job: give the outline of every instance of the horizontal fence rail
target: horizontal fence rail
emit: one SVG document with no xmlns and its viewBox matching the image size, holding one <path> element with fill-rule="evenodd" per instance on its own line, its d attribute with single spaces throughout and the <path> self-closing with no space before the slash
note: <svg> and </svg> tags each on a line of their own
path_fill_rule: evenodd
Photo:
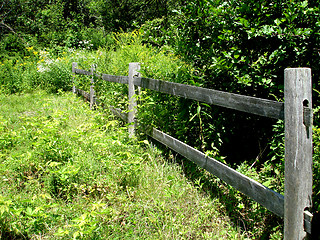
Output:
<svg viewBox="0 0 320 240">
<path fill-rule="evenodd" d="M 110 82 L 112 82 L 124 84 L 128 84 L 128 76 L 117 76 L 105 74 L 99 75 L 100 74 L 96 74 L 95 76 L 102 79 L 103 80 Z"/>
<path fill-rule="evenodd" d="M 208 156 L 196 149 L 159 130 L 155 128 L 146 132 L 149 136 L 162 143 L 171 149 L 185 157 L 219 178 L 224 181 L 262 205 L 281 218 L 284 216 L 284 196 L 268 188 L 256 181 L 240 173 L 215 159 Z M 120 110 L 121 109 L 111 108 L 113 113 L 125 121 L 127 121 L 127 114 Z"/>
<path fill-rule="evenodd" d="M 129 123 L 129 135 L 134 133 L 136 104 L 134 86 L 149 89 L 155 91 L 182 97 L 218 106 L 271 118 L 285 120 L 286 146 L 285 167 L 285 192 L 284 196 L 270 189 L 256 181 L 240 173 L 215 159 L 208 156 L 196 149 L 155 128 L 146 132 L 149 136 L 165 145 L 208 171 L 260 204 L 278 216 L 284 218 L 285 227 L 284 234 L 284 239 L 304 239 L 307 235 L 312 233 L 312 214 L 307 210 L 311 208 L 312 178 L 312 122 L 313 118 L 311 102 L 311 70 L 306 68 L 292 69 L 286 69 L 285 73 L 286 83 L 285 95 L 290 101 L 280 102 L 210 89 L 188 85 L 140 77 L 138 63 L 129 63 L 129 76 L 118 76 L 103 74 L 77 69 L 74 62 L 73 67 L 73 73 L 91 76 L 111 82 L 129 84 L 129 108 L 127 113 L 116 108 L 109 107 L 112 113 Z M 92 95 L 74 87 L 73 91 L 87 98 Z"/>
<path fill-rule="evenodd" d="M 160 92 L 182 97 L 189 99 L 203 102 L 208 104 L 215 105 L 241 111 L 258 115 L 278 119 L 284 119 L 284 104 L 280 102 L 236 94 L 189 85 L 170 82 L 148 78 L 136 77 L 134 80 L 134 85 Z M 106 81 L 119 83 L 128 84 L 128 76 L 116 76 L 96 73 L 95 77 L 102 79 Z M 89 71 L 79 69 L 75 69 L 75 74 L 81 74 L 89 76 L 93 74 Z"/>
<path fill-rule="evenodd" d="M 210 89 L 188 85 L 158 80 L 147 78 L 136 78 L 134 84 L 138 86 L 160 92 L 182 97 L 194 100 L 203 102 L 208 104 L 215 105 L 262 116 L 278 119 L 284 119 L 284 103 L 269 100 L 252 97 L 236 94 Z"/>
<path fill-rule="evenodd" d="M 284 103 L 271 100 L 253 97 L 210 89 L 194 86 L 159 80 L 149 78 L 137 77 L 134 80 L 134 85 L 144 88 L 168 94 L 202 102 L 209 104 L 249 113 L 270 118 L 284 120 Z M 106 81 L 124 84 L 128 84 L 128 76 L 116 76 L 112 75 L 95 73 L 95 77 Z M 312 126 L 311 108 L 307 107 L 304 107 L 304 121 L 308 126 Z M 79 69 L 75 69 L 75 74 L 92 75 L 90 71 Z"/>
<path fill-rule="evenodd" d="M 152 132 L 148 134 L 153 138 L 164 144 L 170 148 L 208 171 L 235 188 L 263 206 L 272 212 L 280 217 L 284 217 L 284 196 L 268 188 L 256 181 L 242 174 L 222 163 L 218 161 L 213 158 L 207 156 L 203 153 L 180 141 L 154 128 L 153 128 Z"/>
</svg>

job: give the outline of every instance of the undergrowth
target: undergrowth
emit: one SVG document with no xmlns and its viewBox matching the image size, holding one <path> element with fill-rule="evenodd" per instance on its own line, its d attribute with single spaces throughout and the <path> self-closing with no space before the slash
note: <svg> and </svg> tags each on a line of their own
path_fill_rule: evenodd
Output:
<svg viewBox="0 0 320 240">
<path fill-rule="evenodd" d="M 106 112 L 89 110 L 88 106 L 79 99 L 68 93 L 53 95 L 40 91 L 34 94 L 10 95 L 1 95 L 0 102 L 0 177 L 0 239 L 244 239 L 246 234 L 240 234 L 238 230 L 228 223 L 228 218 L 220 214 L 216 209 L 220 207 L 218 202 L 202 195 L 184 176 L 180 166 L 169 164 L 160 156 L 161 152 L 147 141 L 128 138 L 127 128 Z"/>
<path fill-rule="evenodd" d="M 129 197 L 132 191 L 141 194 L 136 188 L 146 179 L 144 170 L 149 166 L 149 159 L 155 159 L 166 165 L 159 157 L 148 152 L 150 147 L 147 143 L 141 151 L 140 144 L 126 138 L 119 122 L 109 117 L 98 114 L 90 124 L 77 117 L 79 113 L 86 120 L 87 110 L 80 110 L 61 103 L 52 96 L 46 98 L 43 92 L 34 100 L 34 95 L 25 94 L 36 89 L 44 89 L 48 92 L 58 93 L 62 90 L 71 90 L 72 79 L 78 88 L 88 91 L 90 87 L 90 77 L 80 76 L 73 77 L 71 71 L 71 62 L 77 62 L 79 68 L 89 70 L 94 63 L 98 72 L 116 75 L 127 75 L 129 62 L 141 62 L 141 76 L 173 82 L 202 86 L 205 76 L 190 65 L 182 61 L 169 46 L 155 48 L 145 44 L 139 31 L 116 33 L 108 35 L 110 42 L 103 48 L 93 51 L 87 41 L 80 43 L 89 45 L 79 49 L 56 46 L 50 49 L 25 48 L 24 55 L 0 59 L 0 91 L 10 104 L 3 100 L 2 109 L 10 105 L 13 109 L 5 111 L 0 119 L 1 143 L 1 167 L 4 172 L 4 189 L 12 184 L 16 198 L 22 198 L 14 201 L 4 194 L 2 200 L 3 204 L 2 216 L 11 219 L 0 226 L 9 237 L 14 232 L 16 237 L 29 233 L 35 227 L 18 221 L 23 215 L 31 224 L 33 217 L 25 212 L 27 208 L 31 211 L 36 209 L 34 202 L 45 203 L 54 200 L 54 204 L 63 202 L 63 216 L 69 216 L 50 225 L 50 221 L 56 221 L 56 217 L 49 214 L 36 222 L 36 229 L 50 229 L 54 232 L 59 230 L 61 237 L 80 234 L 87 236 L 85 231 L 72 226 L 85 225 L 93 229 L 88 236 L 103 229 L 113 236 L 117 234 L 100 226 L 100 221 L 110 225 L 110 219 L 101 218 L 100 210 L 79 210 L 79 214 L 71 214 L 71 210 L 78 211 L 72 204 L 76 201 L 83 203 L 90 209 L 92 201 L 86 202 L 87 195 L 92 195 L 100 201 L 100 196 L 111 196 L 120 207 L 109 215 L 121 216 L 126 220 L 130 214 L 140 216 L 138 210 L 128 213 L 123 209 L 117 194 Z M 242 115 L 250 124 L 243 125 L 236 123 L 239 115 L 202 103 L 141 89 L 138 99 L 138 120 L 149 127 L 154 126 L 188 144 L 194 147 L 278 192 L 283 194 L 284 184 L 284 152 L 283 123 L 274 121 L 269 130 L 268 140 L 259 146 L 258 152 L 247 142 L 236 139 L 227 154 L 237 157 L 236 147 L 242 151 L 242 147 L 250 148 L 251 157 L 241 156 L 241 162 L 228 162 L 228 157 L 223 156 L 223 146 L 234 138 L 234 133 L 226 127 L 226 123 L 248 130 L 247 139 L 264 132 L 264 128 L 255 133 L 256 126 L 251 126 L 252 116 Z M 188 161 L 180 158 L 174 158 L 190 182 L 210 196 L 211 200 L 220 205 L 219 212 L 227 212 L 231 222 L 240 228 L 244 235 L 259 239 L 281 239 L 283 230 L 283 220 L 277 217 L 260 205 Z M 95 79 L 96 94 L 106 106 L 111 105 L 127 110 L 127 86 Z M 319 113 L 319 107 L 314 107 L 314 176 L 313 212 L 319 212 L 320 193 L 319 186 Z M 140 217 L 146 220 L 141 224 L 156 229 L 184 225 L 180 222 L 176 224 L 172 212 L 166 224 L 154 227 L 152 217 Z M 15 194 L 22 189 L 31 192 L 33 188 L 39 190 L 34 199 L 25 198 L 25 194 Z M 202 230 L 194 235 L 173 235 L 179 238 L 195 238 L 207 235 Z M 122 226 L 120 220 L 114 220 L 116 224 L 116 232 L 125 229 L 126 224 Z M 230 123 L 224 118 L 224 114 L 232 114 L 234 122 Z M 108 177 L 101 180 L 93 180 L 99 175 L 95 170 Z M 50 108 L 58 104 L 66 107 L 54 110 Z M 42 204 L 42 212 L 50 212 L 51 204 L 45 209 Z M 131 231 L 130 236 L 140 236 L 135 229 Z M 88 171 L 84 162 L 93 163 Z M 11 215 L 12 211 L 21 211 L 21 215 Z M 103 159 L 115 161 L 112 166 Z M 64 101 L 71 102 L 75 100 L 68 97 Z M 23 98 L 9 94 L 23 94 Z M 45 192 L 43 199 L 39 197 L 41 192 Z M 156 204 L 143 202 L 147 206 Z M 151 178 L 160 180 L 154 174 Z M 131 163 L 137 154 L 139 157 Z M 140 160 L 147 163 L 142 166 Z M 132 144 L 132 148 L 128 147 L 127 143 Z M 143 230 L 148 235 L 150 230 Z M 155 189 L 160 182 L 153 185 Z M 119 128 L 116 133 L 113 127 Z M 85 135 L 92 132 L 96 135 Z M 317 97 L 319 92 L 314 89 Z M 170 155 L 166 148 L 165 154 Z"/>
</svg>

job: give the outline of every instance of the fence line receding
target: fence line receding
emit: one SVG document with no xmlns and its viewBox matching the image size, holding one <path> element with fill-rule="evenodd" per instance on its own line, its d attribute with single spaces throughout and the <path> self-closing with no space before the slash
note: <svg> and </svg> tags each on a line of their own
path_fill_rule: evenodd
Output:
<svg viewBox="0 0 320 240">
<path fill-rule="evenodd" d="M 198 101 L 231 109 L 271 118 L 284 120 L 285 128 L 285 189 L 284 196 L 270 189 L 258 182 L 242 174 L 213 158 L 159 130 L 154 128 L 145 132 L 150 136 L 198 165 L 232 186 L 269 210 L 284 219 L 284 239 L 303 239 L 311 234 L 312 216 L 311 210 L 312 204 L 312 122 L 311 68 L 289 68 L 285 70 L 285 102 L 280 102 L 210 89 L 142 77 L 138 74 L 140 63 L 129 63 L 129 76 L 117 76 L 94 72 L 93 68 L 89 71 L 77 69 L 77 64 L 73 62 L 72 67 L 73 74 L 92 76 L 90 94 L 73 86 L 73 92 L 78 93 L 90 100 L 90 106 L 94 105 L 96 100 L 94 96 L 93 81 L 94 77 L 110 82 L 128 84 L 129 100 L 129 108 L 127 113 L 110 106 L 111 112 L 129 123 L 129 135 L 134 136 L 136 117 L 136 87 L 146 88 L 151 90 Z"/>
</svg>

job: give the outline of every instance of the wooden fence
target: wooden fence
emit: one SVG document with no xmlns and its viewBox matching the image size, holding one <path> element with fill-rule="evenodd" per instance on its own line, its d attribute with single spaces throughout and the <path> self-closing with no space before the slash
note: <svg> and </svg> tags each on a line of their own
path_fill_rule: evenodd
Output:
<svg viewBox="0 0 320 240">
<path fill-rule="evenodd" d="M 284 196 L 268 188 L 256 181 L 240 173 L 211 157 L 159 130 L 154 128 L 147 134 L 221 179 L 277 215 L 284 219 L 284 239 L 304 239 L 311 235 L 312 215 L 311 211 L 312 203 L 312 99 L 311 70 L 307 68 L 289 68 L 284 70 L 285 92 L 285 103 L 204 88 L 141 77 L 138 71 L 140 67 L 139 63 L 129 63 L 129 76 L 116 76 L 94 72 L 94 67 L 89 71 L 77 69 L 77 63 L 72 63 L 72 73 L 92 76 L 90 94 L 73 87 L 73 93 L 79 93 L 89 99 L 91 108 L 95 105 L 94 77 L 110 82 L 128 84 L 128 91 L 129 105 L 128 114 L 112 107 L 110 108 L 112 112 L 129 123 L 129 136 L 134 135 L 136 110 L 135 87 L 141 87 L 210 104 L 271 118 L 284 120 L 285 126 L 285 187 Z"/>
</svg>

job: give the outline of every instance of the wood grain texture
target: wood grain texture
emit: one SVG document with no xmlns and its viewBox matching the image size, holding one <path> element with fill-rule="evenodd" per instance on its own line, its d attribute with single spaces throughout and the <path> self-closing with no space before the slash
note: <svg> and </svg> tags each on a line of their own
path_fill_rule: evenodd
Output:
<svg viewBox="0 0 320 240">
<path fill-rule="evenodd" d="M 285 70 L 285 185 L 284 239 L 287 240 L 299 240 L 304 239 L 307 235 L 304 229 L 304 213 L 305 209 L 311 209 L 312 202 L 312 127 L 310 121 L 306 123 L 304 107 L 310 108 L 312 105 L 311 68 L 291 68 Z"/>
<path fill-rule="evenodd" d="M 186 98 L 201 101 L 210 104 L 225 107 L 236 110 L 277 119 L 284 119 L 284 103 L 265 99 L 258 98 L 225 92 L 182 84 L 146 78 L 135 78 L 134 85 L 141 87 L 148 88 L 148 89 Z M 94 73 L 95 77 L 99 78 L 106 81 L 124 84 L 128 84 L 128 76 L 119 76 L 100 73 Z M 72 71 L 76 74 L 80 74 L 89 76 L 92 75 L 91 71 L 81 70 L 83 69 L 78 69 L 76 64 Z M 312 125 L 310 116 L 311 108 L 304 107 L 305 117 L 305 122 L 310 125 Z M 174 86 L 178 89 L 169 90 L 170 85 Z M 255 106 L 248 107 L 251 103 Z M 194 89 L 197 90 L 190 94 Z M 189 90 L 184 92 L 185 89 Z M 215 95 L 215 97 L 211 96 Z"/>
<path fill-rule="evenodd" d="M 270 189 L 242 174 L 218 161 L 214 159 L 178 140 L 154 128 L 149 134 L 151 137 L 162 143 L 183 156 L 197 164 L 199 166 L 205 169 L 219 178 L 224 181 L 262 205 L 272 212 L 281 217 L 283 217 L 284 213 L 284 197 L 280 194 Z"/>
<path fill-rule="evenodd" d="M 96 74 L 96 77 L 101 78 L 103 80 L 110 82 L 112 82 L 124 84 L 128 84 L 128 76 L 119 76 L 104 74 Z"/>
<path fill-rule="evenodd" d="M 163 81 L 147 78 L 135 78 L 135 85 L 145 88 L 173 95 L 195 100 L 218 106 L 225 107 L 236 110 L 276 119 L 284 119 L 284 103 L 265 99 L 258 98 L 236 94 L 210 89 L 193 86 L 189 85 Z"/>
<path fill-rule="evenodd" d="M 134 63 L 129 63 L 129 67 L 128 86 L 128 97 L 129 101 L 128 110 L 128 125 L 129 123 L 128 129 L 129 133 L 129 137 L 133 137 L 135 133 L 135 126 L 137 107 L 136 94 L 134 82 L 134 77 L 139 76 L 140 65 L 141 64 L 136 62 Z"/>
</svg>

